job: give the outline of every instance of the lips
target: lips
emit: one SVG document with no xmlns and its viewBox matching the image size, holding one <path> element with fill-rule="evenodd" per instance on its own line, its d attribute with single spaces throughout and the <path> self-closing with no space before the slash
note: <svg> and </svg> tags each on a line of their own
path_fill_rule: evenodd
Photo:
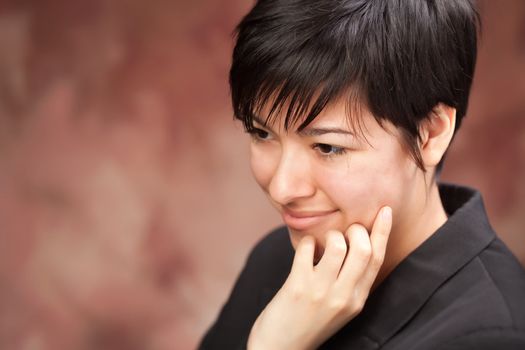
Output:
<svg viewBox="0 0 525 350">
<path fill-rule="evenodd" d="M 289 228 L 297 230 L 305 230 L 314 226 L 325 220 L 329 216 L 338 210 L 311 211 L 296 211 L 285 208 L 283 208 L 282 212 L 282 216 L 285 223 Z"/>
</svg>

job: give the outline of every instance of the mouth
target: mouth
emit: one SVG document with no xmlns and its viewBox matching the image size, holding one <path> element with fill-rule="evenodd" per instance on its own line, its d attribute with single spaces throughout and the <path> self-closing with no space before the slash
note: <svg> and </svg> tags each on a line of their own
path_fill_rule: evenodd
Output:
<svg viewBox="0 0 525 350">
<path fill-rule="evenodd" d="M 325 220 L 329 216 L 338 210 L 318 211 L 293 211 L 283 207 L 282 214 L 283 220 L 288 227 L 292 229 L 300 231 L 308 229 L 316 225 Z"/>
</svg>

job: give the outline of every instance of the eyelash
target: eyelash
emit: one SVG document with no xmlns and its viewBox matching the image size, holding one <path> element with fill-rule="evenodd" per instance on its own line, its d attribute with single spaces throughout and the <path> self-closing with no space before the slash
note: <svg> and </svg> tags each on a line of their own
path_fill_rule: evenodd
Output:
<svg viewBox="0 0 525 350">
<path fill-rule="evenodd" d="M 253 127 L 253 128 L 246 130 L 246 131 L 254 141 L 259 142 L 263 141 L 267 141 L 269 136 L 270 136 L 270 133 L 262 129 L 257 128 Z M 261 134 L 266 135 L 263 137 L 261 137 Z"/>
<path fill-rule="evenodd" d="M 313 149 L 317 151 L 320 156 L 327 159 L 330 159 L 336 156 L 346 154 L 347 150 L 345 148 L 323 143 L 316 143 L 312 145 Z M 254 127 L 246 131 L 255 142 L 264 142 L 269 140 L 269 136 L 271 136 L 269 132 L 262 129 Z M 330 148 L 331 150 L 327 152 L 322 151 L 323 148 Z"/>
<path fill-rule="evenodd" d="M 335 146 L 328 144 L 321 143 L 317 143 L 313 145 L 313 148 L 317 150 L 321 157 L 323 157 L 329 159 L 334 157 L 336 156 L 343 155 L 348 151 L 344 148 Z M 325 152 L 321 152 L 323 147 L 332 149 L 328 152 L 330 153 Z"/>
</svg>

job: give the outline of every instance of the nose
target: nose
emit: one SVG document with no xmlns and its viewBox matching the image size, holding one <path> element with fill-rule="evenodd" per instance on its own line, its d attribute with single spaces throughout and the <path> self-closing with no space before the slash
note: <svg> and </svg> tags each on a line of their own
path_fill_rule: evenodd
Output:
<svg viewBox="0 0 525 350">
<path fill-rule="evenodd" d="M 279 162 L 271 180 L 268 191 L 272 199 L 276 202 L 282 205 L 287 205 L 299 199 L 313 196 L 315 192 L 314 182 L 311 175 L 310 166 L 308 155 L 302 154 L 301 150 L 283 150 Z"/>
</svg>

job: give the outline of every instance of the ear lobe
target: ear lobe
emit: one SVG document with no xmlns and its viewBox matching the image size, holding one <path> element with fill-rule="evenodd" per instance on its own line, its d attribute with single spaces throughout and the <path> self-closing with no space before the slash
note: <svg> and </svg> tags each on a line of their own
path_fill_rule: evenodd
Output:
<svg viewBox="0 0 525 350">
<path fill-rule="evenodd" d="M 450 144 L 455 129 L 456 115 L 456 109 L 441 103 L 440 103 L 434 107 L 434 108 L 430 115 L 420 124 L 420 134 L 421 138 L 420 151 L 425 167 L 428 168 L 435 167 L 439 163 Z"/>
</svg>

